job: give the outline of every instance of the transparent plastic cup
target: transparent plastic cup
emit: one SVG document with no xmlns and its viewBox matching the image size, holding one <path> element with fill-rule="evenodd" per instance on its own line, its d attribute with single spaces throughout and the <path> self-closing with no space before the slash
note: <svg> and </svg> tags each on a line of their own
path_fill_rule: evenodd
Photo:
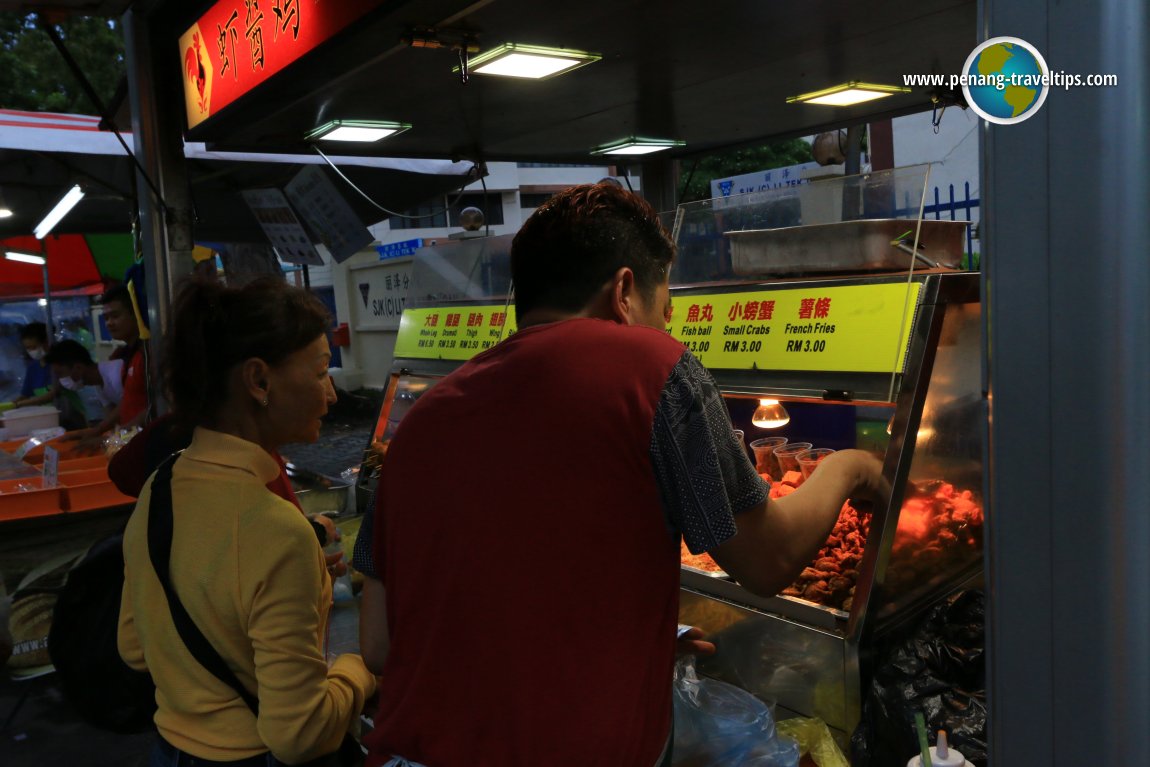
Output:
<svg viewBox="0 0 1150 767">
<path fill-rule="evenodd" d="M 778 464 L 773 455 L 773 451 L 787 443 L 787 437 L 767 437 L 752 441 L 750 445 L 755 457 L 756 471 L 768 474 L 775 480 L 779 479 Z"/>
<path fill-rule="evenodd" d="M 806 442 L 797 442 L 795 443 L 788 443 L 780 447 L 775 449 L 773 454 L 775 459 L 778 463 L 780 480 L 786 472 L 791 471 L 801 472 L 797 459 L 798 454 L 808 450 L 813 447 L 812 443 Z"/>
<path fill-rule="evenodd" d="M 743 430 L 739 429 L 733 429 L 733 432 L 737 440 L 739 445 L 745 453 L 747 449 L 747 444 L 745 438 L 745 434 Z"/>
<path fill-rule="evenodd" d="M 817 467 L 819 463 L 829 455 L 835 452 L 835 449 L 823 448 L 812 448 L 799 453 L 796 457 L 797 462 L 802 473 L 804 480 L 810 477 Z"/>
</svg>

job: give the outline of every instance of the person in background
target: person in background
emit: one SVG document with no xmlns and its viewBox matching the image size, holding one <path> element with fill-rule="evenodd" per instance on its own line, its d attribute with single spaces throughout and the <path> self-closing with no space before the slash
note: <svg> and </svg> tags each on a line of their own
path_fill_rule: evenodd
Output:
<svg viewBox="0 0 1150 767">
<path fill-rule="evenodd" d="M 49 349 L 47 328 L 43 322 L 32 322 L 19 328 L 19 337 L 28 361 L 20 394 L 14 401 L 15 406 L 20 407 L 44 404 L 53 401 L 55 390 L 52 383 L 51 369 L 45 359 Z"/>
<path fill-rule="evenodd" d="M 537 209 L 514 238 L 511 253 L 518 331 L 438 382 L 410 408 L 391 439 L 377 490 L 373 564 L 383 578 L 371 605 L 364 604 L 369 640 L 384 632 L 388 640 L 361 644 L 370 666 L 382 669 L 374 730 L 365 738 L 369 766 L 411 764 L 443 767 L 476 765 L 574 767 L 590 764 L 643 767 L 670 763 L 673 666 L 676 654 L 681 538 L 693 552 L 707 551 L 730 574 L 755 594 L 772 595 L 790 583 L 825 542 L 848 496 L 881 494 L 881 463 L 869 453 L 848 449 L 832 454 L 796 492 L 768 502 L 768 489 L 734 435 L 725 403 L 708 371 L 664 329 L 670 313 L 669 274 L 675 248 L 650 204 L 612 184 L 568 188 Z M 455 447 L 444 477 L 444 434 Z"/>
<path fill-rule="evenodd" d="M 142 426 L 148 415 L 149 405 L 147 379 L 147 365 L 144 343 L 141 339 L 136 315 L 128 287 L 121 284 L 105 292 L 100 299 L 104 322 L 113 340 L 124 343 L 111 354 L 110 359 L 122 361 L 121 386 L 123 394 L 116 420 L 124 430 Z"/>
<path fill-rule="evenodd" d="M 121 378 L 122 361 L 117 360 L 95 363 L 87 350 L 75 340 L 66 339 L 53 345 L 44 359 L 50 367 L 59 387 L 77 396 L 87 427 L 68 432 L 68 439 L 86 440 L 97 437 L 109 430 L 118 422 L 119 404 L 123 394 Z"/>
<path fill-rule="evenodd" d="M 172 305 L 173 325 L 164 337 L 162 374 L 174 411 L 193 427 L 190 445 L 175 459 L 170 483 L 174 531 L 171 547 L 171 583 L 192 620 L 260 705 L 256 717 L 235 691 L 197 663 L 177 633 L 148 552 L 148 513 L 152 488 L 146 484 L 124 533 L 125 576 L 118 641 L 121 656 L 130 667 L 150 672 L 157 686 L 157 741 L 150 764 L 296 765 L 334 753 L 377 684 L 358 654 L 340 655 L 329 668 L 321 645 L 333 596 L 321 547 L 300 510 L 266 487 L 281 471 L 274 455 L 283 444 L 317 440 L 323 416 L 336 397 L 326 370 L 331 356 L 325 336 L 329 318 L 321 303 L 307 292 L 270 278 L 236 288 L 196 281 L 185 283 Z"/>
</svg>

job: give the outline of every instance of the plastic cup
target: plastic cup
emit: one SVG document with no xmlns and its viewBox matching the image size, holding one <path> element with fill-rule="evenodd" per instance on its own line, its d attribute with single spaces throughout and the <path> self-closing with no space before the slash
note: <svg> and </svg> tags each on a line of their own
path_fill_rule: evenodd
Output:
<svg viewBox="0 0 1150 767">
<path fill-rule="evenodd" d="M 773 451 L 787 443 L 787 437 L 767 437 L 751 441 L 750 446 L 755 456 L 756 471 L 768 474 L 774 479 L 779 479 L 778 464 L 773 455 Z"/>
<path fill-rule="evenodd" d="M 774 450 L 774 457 L 778 464 L 779 470 L 779 478 L 781 479 L 786 472 L 791 471 L 802 472 L 797 461 L 797 455 L 813 447 L 812 443 L 806 442 L 797 442 L 795 443 L 788 443 Z"/>
<path fill-rule="evenodd" d="M 799 453 L 796 457 L 797 462 L 802 473 L 804 480 L 810 477 L 817 467 L 820 462 L 829 455 L 835 452 L 835 449 L 823 448 L 812 448 Z"/>
</svg>

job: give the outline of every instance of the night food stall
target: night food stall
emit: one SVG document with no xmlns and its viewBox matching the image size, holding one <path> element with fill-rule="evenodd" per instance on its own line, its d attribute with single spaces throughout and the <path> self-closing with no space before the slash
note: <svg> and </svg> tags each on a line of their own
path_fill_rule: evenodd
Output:
<svg viewBox="0 0 1150 767">
<path fill-rule="evenodd" d="M 417 129 L 402 134 L 417 157 L 449 152 L 528 161 L 581 162 L 590 136 L 622 134 L 621 127 L 688 140 L 675 157 L 764 137 L 797 135 L 931 107 L 927 91 L 837 110 L 783 106 L 784 97 L 855 77 L 890 83 L 909 73 L 957 73 L 976 42 L 998 35 L 1017 35 L 1040 47 L 1054 70 L 1118 73 L 1121 86 L 1054 91 L 1039 120 L 981 130 L 983 294 L 982 409 L 976 420 L 986 429 L 987 578 L 991 581 L 987 640 L 995 763 L 1014 765 L 1120 763 L 1150 701 L 1146 583 L 1150 584 L 1145 500 L 1150 494 L 1146 432 L 1150 352 L 1146 305 L 1150 147 L 1115 137 L 1146 134 L 1146 110 L 1132 108 L 1150 95 L 1150 33 L 1142 3 L 1026 0 L 1010 3 L 943 0 L 924 3 L 735 4 L 719 13 L 700 13 L 697 3 L 669 2 L 653 17 L 647 4 L 601 1 L 556 7 L 511 0 L 498 3 L 394 2 L 336 45 L 321 66 L 296 68 L 267 102 L 242 105 L 206 141 L 232 140 L 245 146 L 299 136 L 333 110 L 386 118 L 397 103 Z M 450 53 L 389 47 L 412 22 L 463 26 L 498 39 L 520 39 L 611 52 L 599 65 L 578 70 L 588 76 L 543 90 L 530 84 L 451 95 Z M 127 13 L 133 93 L 143 93 L 139 141 L 158 157 L 165 137 L 180 132 L 161 97 L 178 89 L 168 46 L 208 3 L 26 0 L 0 4 L 13 9 L 85 8 Z M 675 179 L 662 162 L 645 164 L 644 193 L 658 193 L 657 178 Z M 1105 512 L 1083 526 L 1080 498 Z M 1099 445 L 1112 448 L 1106 460 L 1098 461 Z M 358 74 L 366 98 L 348 80 Z"/>
<path fill-rule="evenodd" d="M 859 511 L 847 504 L 826 546 L 791 586 L 770 600 L 753 596 L 706 558 L 683 554 L 680 620 L 703 628 L 719 642 L 720 652 L 699 670 L 743 687 L 795 714 L 821 717 L 845 740 L 860 719 L 861 688 L 868 674 L 866 645 L 873 637 L 898 626 L 958 588 L 980 582 L 982 574 L 981 433 L 969 409 L 978 405 L 980 308 L 977 275 L 957 270 L 965 224 L 916 219 L 927 171 L 918 167 L 822 182 L 802 190 L 792 188 L 681 205 L 673 222 L 681 254 L 672 278 L 673 316 L 668 331 L 692 350 L 717 378 L 736 427 L 745 431 L 748 443 L 775 432 L 823 448 L 861 447 L 882 454 L 891 495 L 872 509 Z M 416 257 L 408 306 L 401 323 L 391 383 L 373 434 L 373 445 L 385 444 L 409 406 L 444 374 L 514 331 L 514 311 L 507 301 L 507 237 L 496 237 L 425 249 Z M 803 481 L 801 472 L 784 473 L 767 458 L 759 462 L 777 497 Z M 789 424 L 769 430 L 756 426 L 760 408 L 776 401 L 791 409 Z M 757 228 L 780 204 L 801 214 L 802 226 Z M 370 490 L 371 465 L 361 472 L 360 485 Z M 689 270 L 704 277 L 684 284 L 680 277 Z"/>
<path fill-rule="evenodd" d="M 962 255 L 963 222 L 918 221 L 917 206 L 926 177 L 924 168 L 909 168 L 681 206 L 675 221 L 680 253 L 678 273 L 691 268 L 711 282 L 677 287 L 671 333 L 685 342 L 716 377 L 737 428 L 745 430 L 749 444 L 776 433 L 817 448 L 859 447 L 882 455 L 891 496 L 868 510 L 846 504 L 826 545 L 792 585 L 771 600 L 756 597 L 725 576 L 709 558 L 684 555 L 680 617 L 716 637 L 721 653 L 700 664 L 701 671 L 740 685 L 799 714 L 819 716 L 842 736 L 850 734 L 859 721 L 862 686 L 870 676 L 868 647 L 874 638 L 901 625 L 958 588 L 979 583 L 982 576 L 981 433 L 972 413 L 979 401 L 980 309 L 977 274 L 956 270 Z M 758 455 L 759 469 L 771 475 L 773 496 L 789 493 L 803 476 Z M 759 228 L 782 207 L 801 214 L 802 225 Z M 771 412 L 777 402 L 790 411 L 780 417 Z"/>
</svg>

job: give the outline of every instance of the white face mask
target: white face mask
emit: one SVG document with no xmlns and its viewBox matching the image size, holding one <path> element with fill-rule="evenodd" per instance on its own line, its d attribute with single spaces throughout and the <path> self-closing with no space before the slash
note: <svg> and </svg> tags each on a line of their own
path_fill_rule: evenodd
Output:
<svg viewBox="0 0 1150 767">
<path fill-rule="evenodd" d="M 31 350 L 27 350 L 28 356 L 33 360 L 38 361 L 42 359 L 45 354 L 45 350 L 41 348 Z"/>
<path fill-rule="evenodd" d="M 70 377 L 61 377 L 59 381 L 60 386 L 71 391 L 77 391 L 82 387 L 82 383 L 76 381 Z"/>
</svg>

